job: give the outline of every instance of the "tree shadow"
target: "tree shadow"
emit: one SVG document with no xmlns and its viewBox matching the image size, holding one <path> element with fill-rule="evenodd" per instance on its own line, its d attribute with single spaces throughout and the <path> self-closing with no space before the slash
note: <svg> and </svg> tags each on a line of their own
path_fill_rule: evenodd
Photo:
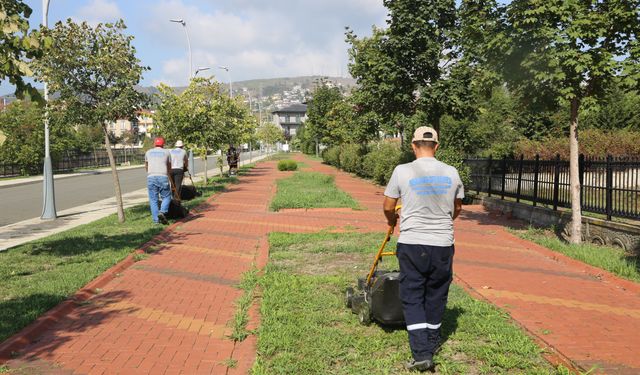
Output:
<svg viewBox="0 0 640 375">
<path fill-rule="evenodd" d="M 92 329 L 107 320 L 120 314 L 130 314 L 135 312 L 138 308 L 126 307 L 114 307 L 114 304 L 130 297 L 130 293 L 123 291 L 113 291 L 98 295 L 86 301 L 74 303 L 76 307 L 62 319 L 58 318 L 54 324 L 47 325 L 44 333 L 38 333 L 37 338 L 29 338 L 30 342 L 13 355 L 15 359 L 8 363 L 10 368 L 14 367 L 13 361 L 21 367 L 26 363 L 37 361 L 38 357 L 47 357 L 52 352 L 74 339 L 75 336 Z M 10 335 L 29 325 L 39 316 L 68 298 L 63 295 L 44 293 L 40 293 L 13 298 L 0 302 L 0 310 L 3 314 L 3 319 L 0 320 L 0 341 L 7 339 Z"/>
</svg>

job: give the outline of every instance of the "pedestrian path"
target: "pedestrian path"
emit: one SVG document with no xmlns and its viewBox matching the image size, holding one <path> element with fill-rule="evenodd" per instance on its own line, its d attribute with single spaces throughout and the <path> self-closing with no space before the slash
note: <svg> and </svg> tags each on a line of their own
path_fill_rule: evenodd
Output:
<svg viewBox="0 0 640 375">
<path fill-rule="evenodd" d="M 335 176 L 337 185 L 360 203 L 364 210 L 352 211 L 342 209 L 292 210 L 278 213 L 268 212 L 268 205 L 275 191 L 275 181 L 292 173 L 277 171 L 276 162 L 262 162 L 223 193 L 213 197 L 186 221 L 174 224 L 153 242 L 153 256 L 106 274 L 111 276 L 88 287 L 95 296 L 79 304 L 63 317 L 55 316 L 27 335 L 17 335 L 0 346 L 0 361 L 11 343 L 18 356 L 8 362 L 9 368 L 36 374 L 247 374 L 255 359 L 256 337 L 252 335 L 242 342 L 234 342 L 231 337 L 236 302 L 243 292 L 237 286 L 244 272 L 264 266 L 268 257 L 268 233 L 275 231 L 295 232 L 355 230 L 365 232 L 384 231 L 386 224 L 381 213 L 383 189 L 307 158 L 304 162 L 313 170 Z M 500 218 L 489 215 L 477 206 L 467 206 L 456 226 L 457 236 L 455 270 L 457 281 L 477 296 L 500 306 L 544 345 L 557 354 L 554 358 L 569 360 L 585 370 L 596 364 L 611 374 L 639 373 L 640 287 L 515 237 L 504 229 Z M 256 305 L 250 311 L 249 330 L 260 325 Z"/>
</svg>

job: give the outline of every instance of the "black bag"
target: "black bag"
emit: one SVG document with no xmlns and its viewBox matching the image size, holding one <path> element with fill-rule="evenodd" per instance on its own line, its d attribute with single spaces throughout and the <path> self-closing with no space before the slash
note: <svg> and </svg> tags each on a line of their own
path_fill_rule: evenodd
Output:
<svg viewBox="0 0 640 375">
<path fill-rule="evenodd" d="M 181 202 L 180 201 L 175 199 L 171 199 L 168 212 L 165 216 L 169 219 L 181 219 L 187 217 L 189 211 L 186 207 L 182 206 Z"/>
<path fill-rule="evenodd" d="M 202 195 L 202 192 L 198 191 L 196 187 L 193 185 L 183 185 L 181 191 L 181 196 L 182 200 L 191 200 Z"/>
</svg>

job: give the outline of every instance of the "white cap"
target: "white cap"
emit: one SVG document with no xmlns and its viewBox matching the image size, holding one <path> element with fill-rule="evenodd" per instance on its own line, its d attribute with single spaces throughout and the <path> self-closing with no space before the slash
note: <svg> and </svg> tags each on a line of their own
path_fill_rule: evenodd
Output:
<svg viewBox="0 0 640 375">
<path fill-rule="evenodd" d="M 436 130 L 430 127 L 422 126 L 415 130 L 412 142 L 423 141 L 431 141 L 439 144 L 438 135 Z"/>
<path fill-rule="evenodd" d="M 184 145 L 182 141 L 180 140 L 178 140 L 175 145 L 175 147 L 183 147 Z"/>
</svg>

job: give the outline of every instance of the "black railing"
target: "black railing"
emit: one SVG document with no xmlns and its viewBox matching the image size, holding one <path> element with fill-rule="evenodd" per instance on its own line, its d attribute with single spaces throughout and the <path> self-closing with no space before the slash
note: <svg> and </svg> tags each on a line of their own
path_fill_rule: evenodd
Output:
<svg viewBox="0 0 640 375">
<path fill-rule="evenodd" d="M 54 172 L 67 172 L 80 169 L 107 167 L 110 165 L 109 159 L 106 150 L 99 150 L 89 153 L 69 153 L 57 160 L 54 159 L 52 163 Z M 132 150 L 114 149 L 113 152 L 116 165 L 119 165 L 127 163 L 136 164 L 144 163 L 144 151 L 137 149 Z"/>
<path fill-rule="evenodd" d="M 98 150 L 86 153 L 78 152 L 66 152 L 63 156 L 52 157 L 52 165 L 54 173 L 67 172 L 83 169 L 106 167 L 110 166 L 108 155 L 106 150 Z M 6 178 L 24 175 L 36 175 L 42 173 L 42 164 L 37 165 L 26 166 L 15 164 L 0 164 L 0 178 Z M 128 163 L 135 164 L 140 164 L 144 162 L 144 151 L 140 149 L 126 149 L 113 149 L 114 158 L 117 166 Z"/>
<path fill-rule="evenodd" d="M 533 160 L 526 160 L 522 157 L 515 159 L 468 159 L 464 161 L 471 169 L 471 184 L 469 190 L 486 193 L 490 196 L 494 195 L 513 198 L 517 201 L 525 200 L 535 206 L 539 204 L 547 205 L 555 210 L 559 207 L 571 208 L 571 200 L 569 163 L 558 156 L 553 160 L 540 160 L 538 156 Z M 582 211 L 604 214 L 609 221 L 613 216 L 635 219 L 640 219 L 640 157 L 620 158 L 586 158 L 581 155 L 579 159 L 578 174 L 581 186 L 580 198 Z"/>
</svg>

